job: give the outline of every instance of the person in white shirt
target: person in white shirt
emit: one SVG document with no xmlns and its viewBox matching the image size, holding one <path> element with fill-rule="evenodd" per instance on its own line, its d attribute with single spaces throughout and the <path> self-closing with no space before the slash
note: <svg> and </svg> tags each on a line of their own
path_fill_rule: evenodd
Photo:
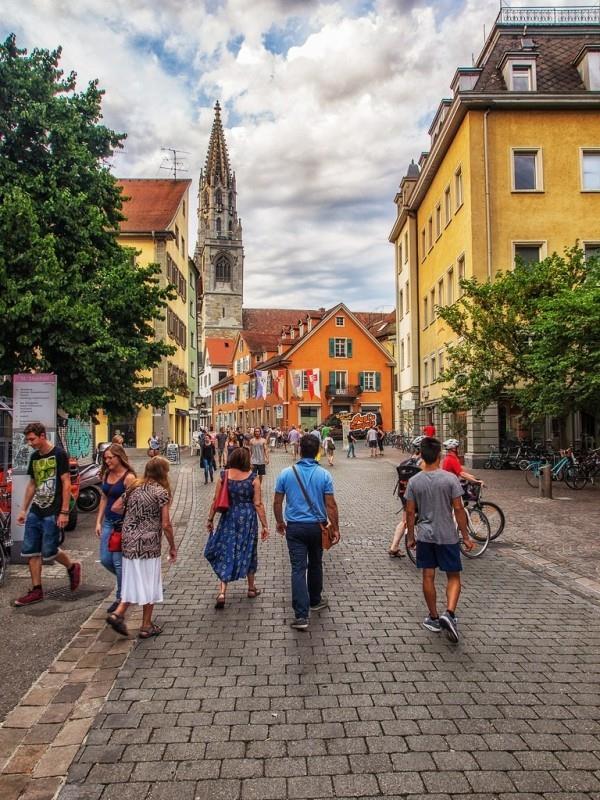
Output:
<svg viewBox="0 0 600 800">
<path fill-rule="evenodd" d="M 378 437 L 376 428 L 373 425 L 367 432 L 366 438 L 370 451 L 370 458 L 377 458 Z"/>
</svg>

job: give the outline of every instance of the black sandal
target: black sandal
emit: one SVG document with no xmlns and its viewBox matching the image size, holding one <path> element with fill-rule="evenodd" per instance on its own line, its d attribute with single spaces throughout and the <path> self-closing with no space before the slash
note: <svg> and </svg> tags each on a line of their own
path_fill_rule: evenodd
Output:
<svg viewBox="0 0 600 800">
<path fill-rule="evenodd" d="M 160 635 L 162 632 L 162 628 L 159 626 L 152 623 L 149 627 L 145 627 L 141 628 L 138 634 L 138 638 L 143 639 L 148 639 Z"/>
<path fill-rule="evenodd" d="M 215 606 L 216 609 L 223 609 L 225 605 L 225 595 L 224 593 L 220 593 L 217 597 L 216 599 Z"/>
<path fill-rule="evenodd" d="M 120 615 L 115 613 L 111 613 L 107 615 L 106 620 L 107 624 L 111 626 L 116 632 L 123 636 L 127 637 L 129 634 L 123 615 Z"/>
<path fill-rule="evenodd" d="M 262 590 L 256 587 L 247 590 L 247 597 L 250 598 L 255 598 L 261 594 L 262 594 Z"/>
</svg>

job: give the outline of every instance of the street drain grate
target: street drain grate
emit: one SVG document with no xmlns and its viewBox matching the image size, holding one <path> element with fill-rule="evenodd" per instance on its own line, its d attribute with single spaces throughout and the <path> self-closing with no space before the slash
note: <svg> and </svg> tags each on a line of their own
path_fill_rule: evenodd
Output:
<svg viewBox="0 0 600 800">
<path fill-rule="evenodd" d="M 105 595 L 105 589 L 98 587 L 87 587 L 72 593 L 68 587 L 50 590 L 45 593 L 45 597 L 44 601 L 22 609 L 20 613 L 30 615 L 36 617 L 42 617 L 63 612 L 65 611 L 64 602 L 73 603 L 84 600 L 88 600 L 95 597 L 99 598 Z"/>
<path fill-rule="evenodd" d="M 72 592 L 69 587 L 61 587 L 49 590 L 45 594 L 45 598 L 51 600 L 65 600 L 70 602 L 74 602 L 78 600 L 95 594 L 104 593 L 105 591 L 102 587 L 90 586 L 86 586 L 73 592 Z"/>
</svg>

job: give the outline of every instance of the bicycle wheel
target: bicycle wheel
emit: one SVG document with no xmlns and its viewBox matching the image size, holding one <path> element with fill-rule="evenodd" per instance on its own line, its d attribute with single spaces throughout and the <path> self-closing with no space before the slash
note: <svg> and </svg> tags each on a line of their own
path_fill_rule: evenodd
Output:
<svg viewBox="0 0 600 800">
<path fill-rule="evenodd" d="M 474 543 L 474 547 L 470 550 L 465 549 L 461 536 L 460 539 L 460 547 L 462 554 L 469 558 L 476 558 L 482 555 L 487 548 L 490 540 L 490 525 L 484 513 L 476 508 L 467 511 L 467 518 L 469 526 L 469 533 Z"/>
<path fill-rule="evenodd" d="M 2 585 L 5 579 L 9 560 L 4 545 L 0 541 L 0 585 Z"/>
<path fill-rule="evenodd" d="M 568 487 L 574 490 L 578 490 L 582 489 L 587 485 L 588 479 L 587 475 L 576 467 L 574 465 L 565 471 L 564 480 Z"/>
<path fill-rule="evenodd" d="M 500 507 L 494 503 L 489 501 L 481 501 L 480 505 L 490 525 L 490 541 L 494 540 L 503 532 L 505 525 L 505 517 L 504 513 Z"/>
<path fill-rule="evenodd" d="M 408 545 L 406 534 L 404 540 L 405 548 L 408 556 L 411 562 L 416 566 L 416 547 L 411 549 Z"/>
<path fill-rule="evenodd" d="M 519 470 L 524 471 L 528 469 L 530 462 L 526 459 L 519 460 L 517 467 L 518 465 Z"/>
<path fill-rule="evenodd" d="M 502 460 L 500 456 L 496 456 L 491 459 L 490 458 L 491 468 L 495 470 L 500 470 L 503 468 L 503 464 Z"/>
<path fill-rule="evenodd" d="M 539 480 L 539 465 L 535 464 L 534 466 L 530 464 L 524 472 L 525 478 L 529 486 L 533 488 L 538 488 Z"/>
</svg>

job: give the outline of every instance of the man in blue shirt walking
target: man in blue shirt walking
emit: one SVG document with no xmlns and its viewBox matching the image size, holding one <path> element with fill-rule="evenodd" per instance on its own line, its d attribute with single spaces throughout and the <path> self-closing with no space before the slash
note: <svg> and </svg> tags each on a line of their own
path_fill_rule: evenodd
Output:
<svg viewBox="0 0 600 800">
<path fill-rule="evenodd" d="M 320 448 L 320 441 L 310 433 L 300 439 L 300 459 L 295 465 L 297 477 L 292 466 L 284 469 L 277 478 L 273 508 L 278 532 L 286 537 L 290 557 L 292 577 L 292 602 L 295 618 L 291 625 L 298 630 L 308 629 L 310 611 L 318 611 L 327 607 L 327 601 L 322 592 L 323 583 L 321 529 L 320 523 L 329 519 L 333 530 L 334 543 L 340 539 L 337 504 L 335 500 L 333 482 L 329 473 L 317 463 L 316 458 Z M 298 476 L 310 501 L 306 499 L 298 480 Z M 285 520 L 284 522 L 283 503 L 285 497 Z"/>
</svg>

